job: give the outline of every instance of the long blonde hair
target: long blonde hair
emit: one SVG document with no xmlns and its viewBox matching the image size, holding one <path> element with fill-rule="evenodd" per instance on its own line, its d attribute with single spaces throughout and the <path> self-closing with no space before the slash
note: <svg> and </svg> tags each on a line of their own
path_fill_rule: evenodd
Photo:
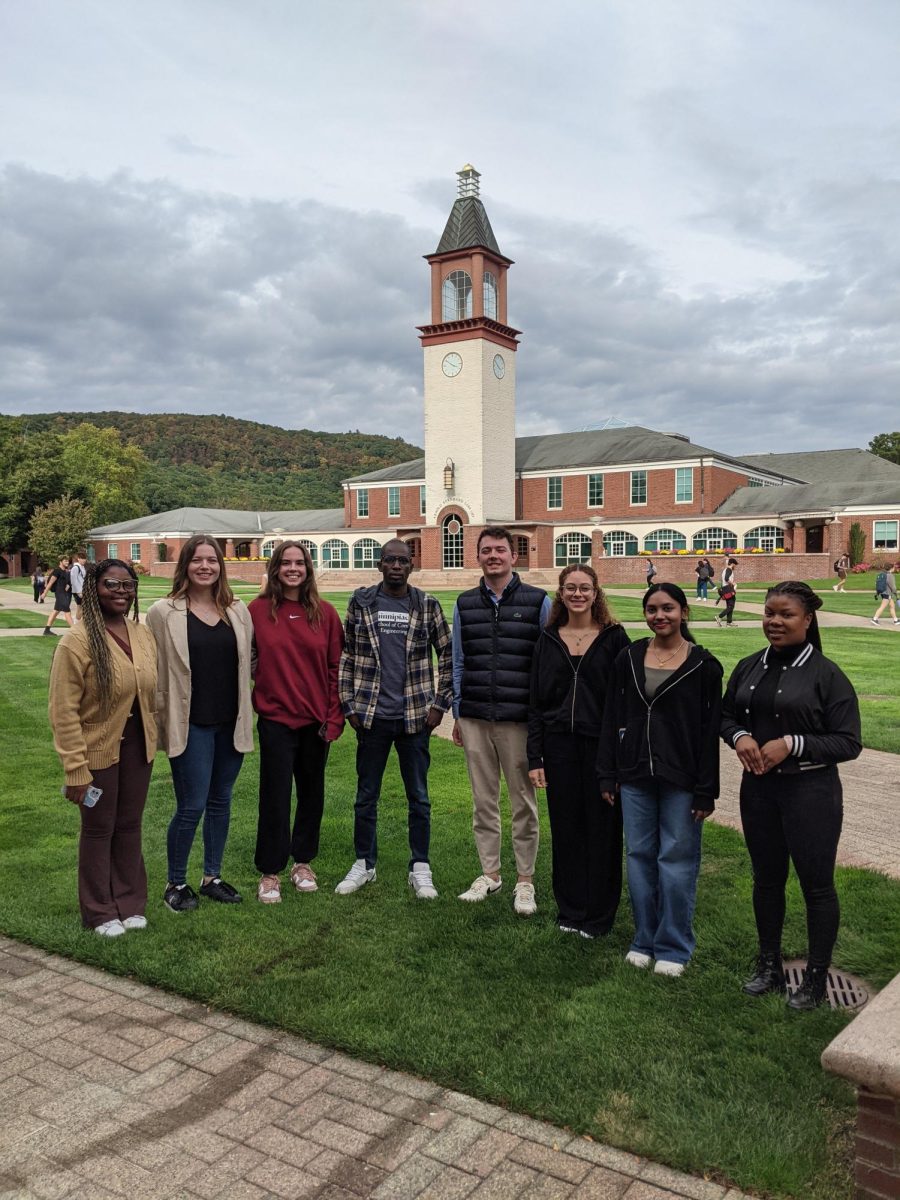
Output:
<svg viewBox="0 0 900 1200">
<path fill-rule="evenodd" d="M 196 534 L 189 539 L 181 549 L 175 568 L 172 588 L 168 595 L 169 599 L 174 600 L 187 597 L 190 586 L 187 569 L 198 547 L 202 545 L 209 545 L 215 552 L 220 572 L 211 589 L 213 599 L 220 616 L 225 618 L 226 610 L 234 603 L 234 595 L 228 582 L 223 555 L 217 542 L 212 536 L 204 534 Z"/>
</svg>

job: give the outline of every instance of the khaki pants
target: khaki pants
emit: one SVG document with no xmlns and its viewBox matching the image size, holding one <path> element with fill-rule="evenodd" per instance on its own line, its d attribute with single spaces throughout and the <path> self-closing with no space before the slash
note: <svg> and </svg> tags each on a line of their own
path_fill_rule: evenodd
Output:
<svg viewBox="0 0 900 1200">
<path fill-rule="evenodd" d="M 483 873 L 499 873 L 501 843 L 500 792 L 500 772 L 505 777 L 509 794 L 512 823 L 512 839 L 518 874 L 533 876 L 539 841 L 539 820 L 534 789 L 529 779 L 526 747 L 527 723 L 493 722 L 470 718 L 459 718 L 459 727 L 462 738 L 473 797 L 473 830 Z"/>
</svg>

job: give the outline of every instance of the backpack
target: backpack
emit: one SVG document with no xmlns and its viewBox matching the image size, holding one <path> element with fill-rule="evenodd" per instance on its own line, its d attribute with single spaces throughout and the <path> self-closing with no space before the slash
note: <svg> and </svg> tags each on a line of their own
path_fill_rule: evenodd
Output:
<svg viewBox="0 0 900 1200">
<path fill-rule="evenodd" d="M 841 568 L 841 560 L 836 560 L 833 565 L 833 568 L 835 572 L 839 571 Z"/>
<path fill-rule="evenodd" d="M 886 571 L 882 571 L 877 574 L 875 582 L 875 588 L 876 598 L 880 598 L 888 593 L 887 584 L 887 575 Z"/>
</svg>

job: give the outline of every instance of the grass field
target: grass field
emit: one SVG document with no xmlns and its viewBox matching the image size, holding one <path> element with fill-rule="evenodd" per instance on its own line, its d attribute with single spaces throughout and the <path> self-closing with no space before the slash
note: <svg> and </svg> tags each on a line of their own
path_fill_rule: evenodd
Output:
<svg viewBox="0 0 900 1200">
<path fill-rule="evenodd" d="M 389 766 L 381 809 L 379 879 L 354 897 L 337 897 L 331 889 L 352 861 L 353 740 L 345 734 L 332 750 L 321 852 L 316 864 L 323 890 L 312 896 L 287 895 L 282 906 L 264 909 L 253 899 L 257 761 L 250 755 L 238 782 L 225 873 L 248 897 L 238 909 L 203 905 L 197 913 L 178 918 L 164 909 L 165 830 L 174 805 L 167 760 L 158 756 L 145 819 L 145 847 L 151 894 L 148 931 L 108 943 L 79 929 L 75 892 L 77 813 L 58 796 L 60 772 L 46 723 L 46 682 L 54 640 L 10 639 L 0 643 L 0 723 L 5 771 L 0 782 L 0 930 L 14 937 L 284 1028 L 374 1061 L 405 1069 L 684 1169 L 775 1196 L 836 1200 L 850 1197 L 854 1104 L 851 1089 L 821 1071 L 818 1055 L 847 1019 L 838 1013 L 789 1014 L 776 998 L 754 1003 L 738 991 L 754 945 L 748 862 L 738 833 L 709 825 L 697 909 L 698 953 L 690 971 L 678 982 L 636 972 L 622 962 L 631 929 L 626 897 L 611 937 L 593 943 L 560 935 L 553 924 L 547 828 L 536 876 L 540 913 L 529 923 L 513 916 L 509 887 L 481 906 L 461 905 L 454 898 L 478 871 L 470 827 L 470 801 L 461 753 L 441 738 L 432 741 L 433 865 L 441 898 L 431 905 L 413 900 L 406 885 L 405 807 L 394 762 Z M 844 915 L 835 960 L 881 987 L 900 966 L 900 885 L 872 873 L 841 869 L 838 881 Z M 836 630 L 831 652 L 851 657 L 867 687 L 883 687 L 879 634 Z M 711 629 L 702 638 L 728 663 L 759 644 L 758 632 Z M 792 879 L 785 952 L 800 955 L 805 946 L 801 899 Z M 195 849 L 191 879 L 201 866 Z"/>
</svg>

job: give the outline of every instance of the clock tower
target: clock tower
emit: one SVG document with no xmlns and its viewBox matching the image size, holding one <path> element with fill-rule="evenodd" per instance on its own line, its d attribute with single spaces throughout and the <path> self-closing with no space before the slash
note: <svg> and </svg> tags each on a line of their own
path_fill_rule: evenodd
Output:
<svg viewBox="0 0 900 1200">
<path fill-rule="evenodd" d="M 431 266 L 431 324 L 419 327 L 424 354 L 424 427 L 427 524 L 442 524 L 454 511 L 472 526 L 506 522 L 515 519 L 515 356 L 519 331 L 507 325 L 507 271 L 513 261 L 502 255 L 479 195 L 479 173 L 469 164 L 458 172 L 458 194 L 436 252 L 425 257 Z M 445 560 L 443 566 L 463 565 Z"/>
</svg>

